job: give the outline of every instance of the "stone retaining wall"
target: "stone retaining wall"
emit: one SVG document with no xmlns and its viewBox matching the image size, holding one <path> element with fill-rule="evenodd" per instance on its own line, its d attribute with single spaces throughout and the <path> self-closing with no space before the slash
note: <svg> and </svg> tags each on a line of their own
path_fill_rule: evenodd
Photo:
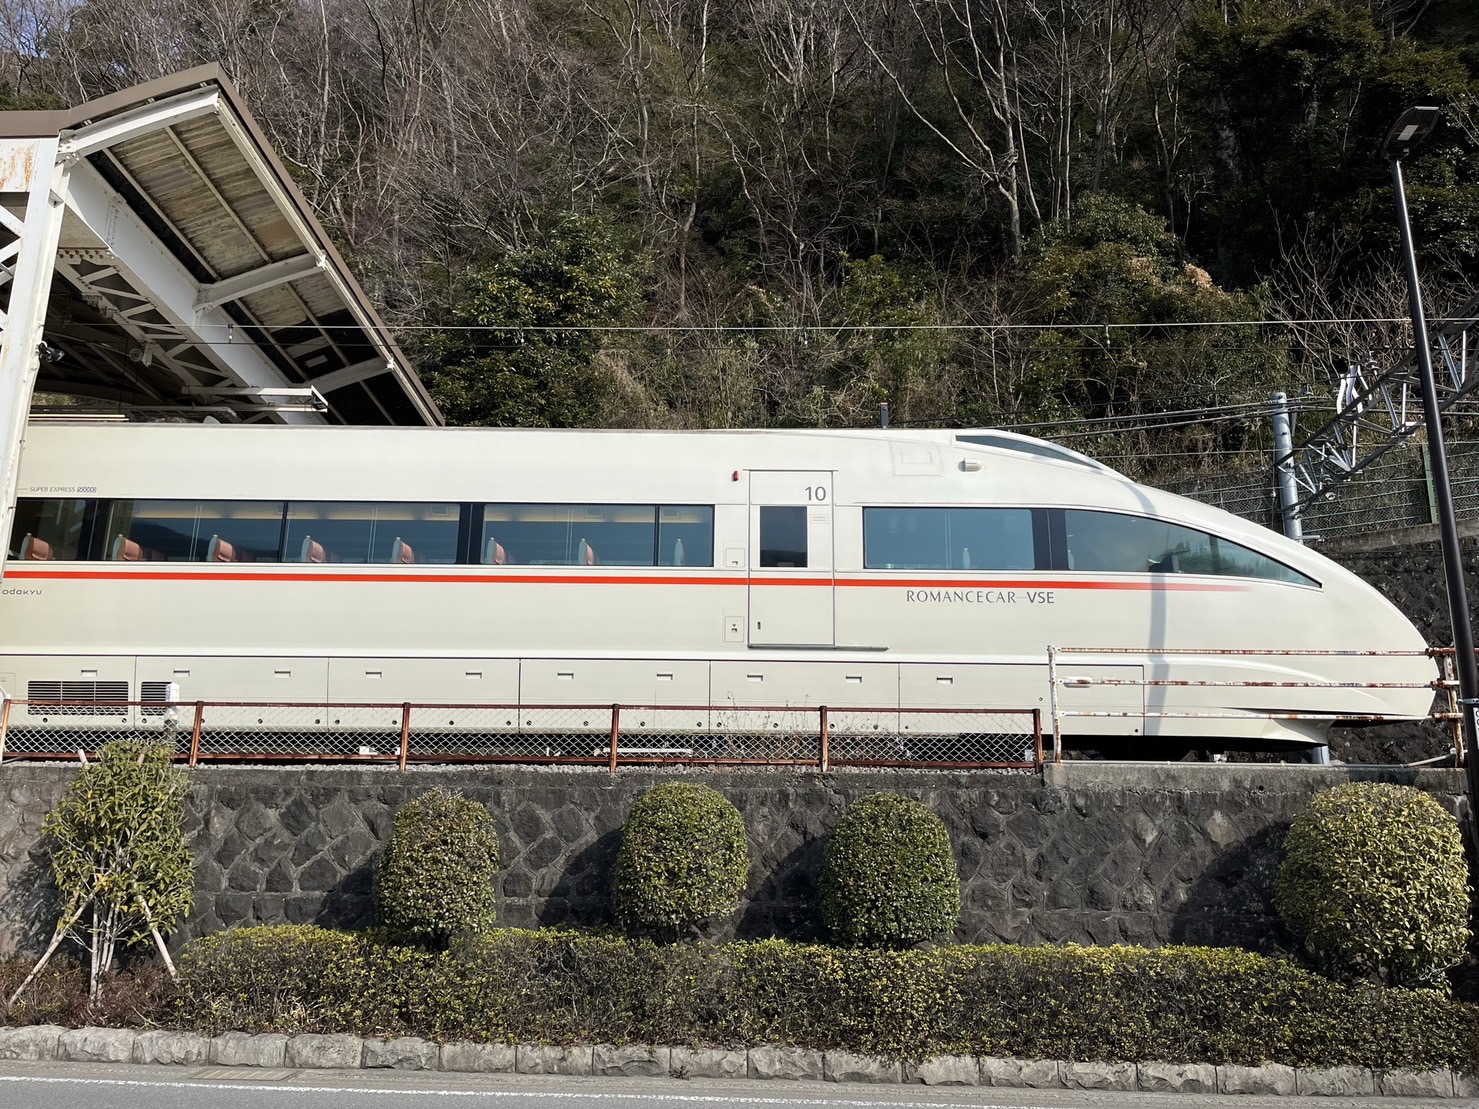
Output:
<svg viewBox="0 0 1479 1109">
<path fill-rule="evenodd" d="M 195 911 L 175 941 L 238 924 L 285 922 L 354 926 L 369 922 L 373 863 L 397 806 L 435 784 L 458 789 L 489 806 L 503 844 L 500 919 L 508 925 L 597 924 L 610 920 L 610 880 L 622 825 L 635 798 L 658 781 L 678 777 L 713 784 L 739 807 L 749 833 L 753 865 L 744 905 L 718 936 L 814 935 L 813 897 L 825 836 L 849 801 L 884 788 L 914 797 L 944 817 L 955 846 L 964 904 L 957 936 L 961 941 L 1234 944 L 1265 950 L 1277 935 L 1271 904 L 1271 883 L 1284 830 L 1314 792 L 1356 777 L 1417 784 L 1457 814 L 1465 786 L 1461 771 L 1257 765 L 1121 764 L 1081 762 L 1049 767 L 1045 775 L 929 772 L 625 771 L 510 768 L 453 769 L 210 767 L 192 771 L 188 826 L 197 857 Z M 0 769 L 0 950 L 41 947 L 55 919 L 39 835 L 42 819 L 76 773 L 73 767 L 9 762 Z"/>
<path fill-rule="evenodd" d="M 301 1035 L 226 1033 L 211 1038 L 184 1032 L 99 1028 L 68 1029 L 49 1025 L 0 1030 L 0 1060 L 50 1061 L 314 1069 L 370 1069 L 647 1078 L 740 1078 L 925 1085 L 1195 1093 L 1471 1098 L 1479 1094 L 1479 1079 L 1447 1068 L 1427 1070 L 1373 1070 L 1365 1067 L 1297 1068 L 1280 1064 L 1249 1066 L 1154 1062 L 1077 1062 L 984 1056 L 942 1056 L 912 1064 L 842 1051 L 819 1051 L 784 1045 L 759 1045 L 746 1049 L 693 1048 L 689 1046 L 438 1043 L 413 1037 L 367 1039 L 345 1034 Z"/>
</svg>

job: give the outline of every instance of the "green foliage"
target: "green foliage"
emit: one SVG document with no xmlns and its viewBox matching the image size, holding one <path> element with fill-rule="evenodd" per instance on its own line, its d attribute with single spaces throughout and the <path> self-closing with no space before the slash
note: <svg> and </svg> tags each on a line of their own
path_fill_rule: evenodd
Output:
<svg viewBox="0 0 1479 1109">
<path fill-rule="evenodd" d="M 1283 340 L 1267 335 L 1259 325 L 1235 322 L 1260 319 L 1265 313 L 1259 296 L 1220 290 L 1205 271 L 1183 261 L 1180 245 L 1161 219 L 1113 198 L 1088 197 L 1072 220 L 1046 227 L 1017 273 L 1024 317 L 1043 323 L 1105 325 L 1038 332 L 1034 340 L 1033 378 L 1054 390 L 1064 408 L 1086 418 L 1129 417 L 1153 412 L 1200 409 L 1210 404 L 1260 403 L 1272 392 L 1287 385 L 1288 362 Z M 1247 436 L 1262 434 L 1262 413 L 1242 421 L 1198 426 L 1156 436 L 1156 445 L 1209 455 L 1244 446 Z M 1149 439 L 1127 436 L 1118 444 L 1106 443 L 1098 454 L 1112 464 L 1123 455 L 1129 468 L 1146 477 L 1134 456 L 1153 453 Z"/>
<path fill-rule="evenodd" d="M 939 817 L 921 804 L 891 793 L 878 793 L 851 803 L 828 839 L 819 884 L 819 908 L 825 930 L 840 943 L 853 946 L 902 947 L 953 932 L 961 907 L 959 881 L 948 833 Z"/>
<path fill-rule="evenodd" d="M 636 801 L 624 829 L 615 872 L 614 900 L 617 919 L 627 926 L 669 935 L 693 930 L 735 907 L 749 872 L 748 845 L 743 820 L 734 805 L 714 789 L 693 783 L 667 782 L 655 786 Z"/>
<path fill-rule="evenodd" d="M 71 934 L 91 950 L 92 996 L 99 996 L 103 975 L 112 967 L 116 947 L 164 935 L 189 911 L 192 902 L 193 858 L 183 827 L 187 775 L 174 767 L 172 749 L 150 740 L 118 740 L 104 745 L 95 761 L 85 766 L 42 825 L 62 903 L 57 936 Z"/>
<path fill-rule="evenodd" d="M 344 933 L 307 925 L 281 925 L 227 930 L 191 942 L 181 955 L 179 989 L 170 1018 L 182 1025 L 215 1034 L 228 1030 L 297 1033 L 356 1031 L 366 1034 L 403 1030 L 407 1000 L 434 961 L 426 950 L 387 943 L 377 935 Z"/>
<path fill-rule="evenodd" d="M 404 804 L 396 814 L 391 837 L 380 857 L 374 896 L 378 919 L 389 931 L 417 942 L 444 946 L 455 939 L 492 929 L 496 916 L 496 877 L 500 864 L 499 840 L 490 815 L 483 805 L 455 793 L 436 788 Z"/>
<path fill-rule="evenodd" d="M 446 328 L 433 334 L 430 345 L 437 362 L 423 376 L 450 423 L 462 425 L 559 427 L 584 425 L 593 419 L 610 387 L 607 376 L 594 363 L 603 343 L 599 328 L 626 323 L 642 301 L 642 264 L 624 254 L 610 229 L 593 219 L 568 215 L 533 244 L 507 253 L 493 265 L 467 273 L 459 282 Z"/>
<path fill-rule="evenodd" d="M 1443 972 L 1463 957 L 1469 937 L 1468 921 L 1470 902 L 1466 862 L 1457 822 L 1431 797 L 1412 787 L 1357 781 L 1318 794 L 1292 824 L 1276 883 L 1275 906 L 1286 927 L 1299 939 L 1314 962 L 1331 976 L 1343 979 L 1375 978 L 1402 985 L 1440 982 Z"/>
<path fill-rule="evenodd" d="M 676 945 L 559 930 L 498 931 L 444 953 L 389 947 L 374 936 L 348 936 L 311 928 L 257 928 L 219 934 L 191 944 L 182 961 L 181 1023 L 205 1031 L 345 1031 L 508 1042 L 753 1044 L 779 1043 L 913 1059 L 948 1053 L 1110 1060 L 1177 1060 L 1245 1064 L 1273 1061 L 1304 1066 L 1430 1067 L 1479 1065 L 1479 1012 L 1432 990 L 1349 988 L 1283 961 L 1231 949 L 963 946 L 924 951 L 852 950 L 769 941 L 720 945 Z"/>
<path fill-rule="evenodd" d="M 1192 76 L 1189 103 L 1204 163 L 1213 171 L 1206 222 L 1193 234 L 1208 254 L 1216 254 L 1222 271 L 1230 280 L 1249 281 L 1267 274 L 1276 260 L 1302 237 L 1353 236 L 1364 248 L 1395 247 L 1388 166 L 1377 150 L 1389 126 L 1408 105 L 1425 102 L 1452 109 L 1472 93 L 1472 78 L 1452 50 L 1421 48 L 1409 38 L 1382 34 L 1368 5 L 1318 3 L 1289 10 L 1276 5 L 1250 5 L 1232 20 L 1209 8 L 1194 22 L 1182 52 Z M 1464 211 L 1461 193 L 1429 199 L 1469 226 L 1471 236 L 1479 229 L 1472 207 Z M 1419 240 L 1437 249 L 1429 219 L 1415 221 Z"/>
</svg>

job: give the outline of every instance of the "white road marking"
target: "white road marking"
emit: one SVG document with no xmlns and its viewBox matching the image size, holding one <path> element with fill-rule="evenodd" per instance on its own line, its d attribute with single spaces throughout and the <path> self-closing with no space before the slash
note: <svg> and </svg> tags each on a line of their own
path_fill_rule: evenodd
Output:
<svg viewBox="0 0 1479 1109">
<path fill-rule="evenodd" d="M 651 1101 L 655 1098 L 686 1103 L 711 1103 L 785 1106 L 808 1100 L 804 1097 L 789 1098 L 683 1094 L 586 1093 L 577 1091 L 534 1091 L 421 1089 L 357 1087 L 322 1087 L 303 1085 L 262 1085 L 204 1080 L 188 1081 L 165 1081 L 8 1075 L 0 1075 L 0 1082 L 24 1082 L 102 1086 L 183 1089 L 224 1089 L 259 1092 L 330 1093 L 403 1097 L 412 1096 L 457 1096 L 499 1098 L 523 1098 Z M 821 1096 L 810 1100 L 838 1106 L 874 1107 L 882 1104 L 901 1109 L 942 1109 L 942 1102 L 866 1101 Z M 971 1109 L 1021 1109 L 1017 1107 L 989 1103 L 972 1103 Z M 447 1077 L 458 1072 L 435 1072 Z"/>
</svg>

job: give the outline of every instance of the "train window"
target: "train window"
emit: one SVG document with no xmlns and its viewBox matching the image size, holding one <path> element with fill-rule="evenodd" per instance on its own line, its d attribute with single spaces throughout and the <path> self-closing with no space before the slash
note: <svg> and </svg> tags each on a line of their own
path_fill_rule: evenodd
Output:
<svg viewBox="0 0 1479 1109">
<path fill-rule="evenodd" d="M 288 507 L 284 539 L 285 561 L 312 563 L 403 564 L 450 564 L 458 562 L 459 506 L 454 503 L 291 502 Z"/>
<path fill-rule="evenodd" d="M 81 549 L 89 502 L 81 499 L 63 498 L 22 498 L 17 501 L 8 554 L 9 559 L 44 561 L 77 559 Z"/>
<path fill-rule="evenodd" d="M 267 562 L 280 561 L 283 502 L 202 501 L 190 500 L 116 500 L 109 503 L 103 532 L 101 558 L 119 561 L 178 561 Z"/>
<path fill-rule="evenodd" d="M 759 508 L 760 548 L 760 566 L 775 568 L 806 568 L 808 559 L 806 508 L 802 506 L 763 506 Z"/>
<path fill-rule="evenodd" d="M 870 569 L 1005 570 L 1035 569 L 1039 564 L 1035 540 L 1033 510 L 1024 508 L 864 508 L 864 566 Z"/>
<path fill-rule="evenodd" d="M 493 564 L 580 566 L 657 566 L 657 506 L 650 505 L 492 504 L 483 507 L 482 562 Z"/>
<path fill-rule="evenodd" d="M 1169 573 L 1250 577 L 1309 585 L 1319 584 L 1306 575 L 1238 544 L 1199 531 L 1163 521 L 1105 512 L 1065 510 L 1063 516 L 1069 569 L 1106 572 Z"/>
<path fill-rule="evenodd" d="M 658 529 L 658 566 L 713 567 L 714 510 L 712 506 L 661 506 L 659 510 Z"/>
</svg>

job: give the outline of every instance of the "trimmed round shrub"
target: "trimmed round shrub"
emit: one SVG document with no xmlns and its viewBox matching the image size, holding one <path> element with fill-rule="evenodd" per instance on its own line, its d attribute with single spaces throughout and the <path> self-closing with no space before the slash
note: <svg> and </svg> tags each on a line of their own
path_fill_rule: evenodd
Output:
<svg viewBox="0 0 1479 1109">
<path fill-rule="evenodd" d="M 636 801 L 624 829 L 616 867 L 614 897 L 616 917 L 624 925 L 666 936 L 691 931 L 735 907 L 749 872 L 748 845 L 743 820 L 734 805 L 714 789 L 692 783 L 668 782 L 654 787 Z"/>
<path fill-rule="evenodd" d="M 958 874 L 944 822 L 924 805 L 891 793 L 879 793 L 860 799 L 848 807 L 827 842 L 819 886 L 820 914 L 825 929 L 835 942 L 849 946 L 901 948 L 952 932 L 959 918 L 961 903 Z"/>
<path fill-rule="evenodd" d="M 488 810 L 474 800 L 436 788 L 404 804 L 396 814 L 390 841 L 380 856 L 374 899 L 379 923 L 401 938 L 443 948 L 455 939 L 491 930 L 496 920 L 496 875 L 500 865 L 499 841 Z"/>
<path fill-rule="evenodd" d="M 1314 965 L 1337 979 L 1378 979 L 1394 986 L 1432 983 L 1463 957 L 1468 939 L 1469 894 L 1466 863 L 1457 822 L 1431 797 L 1415 788 L 1381 783 L 1348 783 L 1318 794 L 1292 823 L 1276 882 L 1275 907 L 1286 928 L 1300 941 Z"/>
</svg>

